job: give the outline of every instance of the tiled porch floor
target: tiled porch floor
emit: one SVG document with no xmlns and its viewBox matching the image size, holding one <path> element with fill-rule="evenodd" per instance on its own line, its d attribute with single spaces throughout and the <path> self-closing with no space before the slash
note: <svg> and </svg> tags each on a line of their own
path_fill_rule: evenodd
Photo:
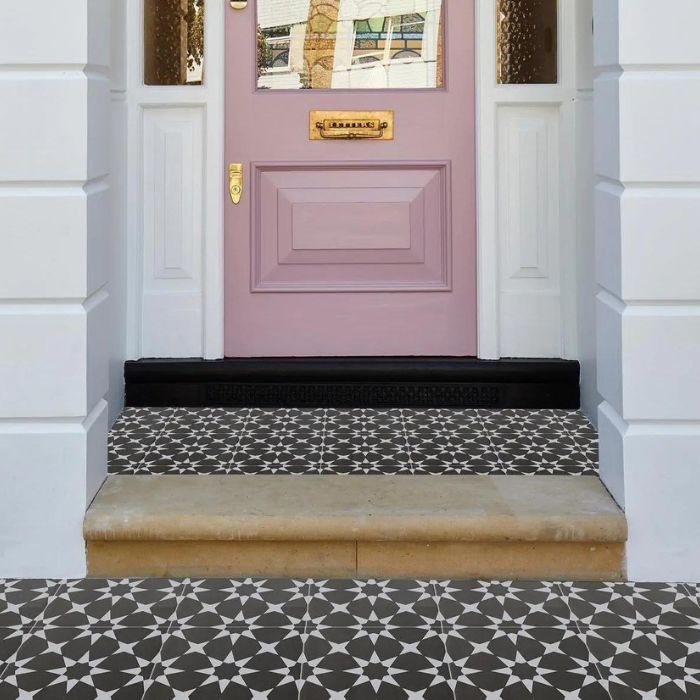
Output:
<svg viewBox="0 0 700 700">
<path fill-rule="evenodd" d="M 543 700 L 555 699 L 700 698 L 700 608 L 697 585 L 389 580 L 384 581 L 260 579 L 150 580 L 90 580 L 64 581 L 0 581 L 0 698 L 78 699 L 155 700 L 160 698 L 305 700 L 345 698 L 392 700 L 396 698 Z"/>
<path fill-rule="evenodd" d="M 598 475 L 597 434 L 587 419 L 580 412 L 563 410 L 341 409 L 242 409 L 126 408 L 110 435 L 109 470 L 115 474 L 437 474 Z"/>
</svg>

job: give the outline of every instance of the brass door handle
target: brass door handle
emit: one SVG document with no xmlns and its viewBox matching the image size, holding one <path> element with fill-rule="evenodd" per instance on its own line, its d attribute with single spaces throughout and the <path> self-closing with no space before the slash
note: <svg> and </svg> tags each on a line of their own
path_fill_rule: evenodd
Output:
<svg viewBox="0 0 700 700">
<path fill-rule="evenodd" d="M 246 8 L 247 4 L 247 0 L 230 0 L 230 4 L 232 8 L 238 10 L 242 10 Z"/>
<path fill-rule="evenodd" d="M 229 165 L 229 190 L 231 199 L 234 205 L 236 205 L 240 203 L 243 190 L 243 163 L 233 163 Z"/>
</svg>

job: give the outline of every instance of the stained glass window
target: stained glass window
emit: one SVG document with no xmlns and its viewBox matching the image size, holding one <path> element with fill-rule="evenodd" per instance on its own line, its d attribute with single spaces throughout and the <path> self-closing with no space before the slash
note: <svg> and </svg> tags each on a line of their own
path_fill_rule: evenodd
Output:
<svg viewBox="0 0 700 700">
<path fill-rule="evenodd" d="M 204 57 L 204 24 L 205 0 L 144 0 L 144 81 L 146 85 L 194 85 L 203 83 Z"/>
<path fill-rule="evenodd" d="M 499 84 L 554 84 L 558 83 L 557 53 L 557 0 L 498 0 L 497 11 L 497 73 L 497 79 Z"/>
</svg>

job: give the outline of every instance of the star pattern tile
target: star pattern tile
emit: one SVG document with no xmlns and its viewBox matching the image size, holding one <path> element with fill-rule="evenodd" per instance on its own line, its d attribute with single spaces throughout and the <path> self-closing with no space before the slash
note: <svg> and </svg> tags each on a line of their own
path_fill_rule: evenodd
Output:
<svg viewBox="0 0 700 700">
<path fill-rule="evenodd" d="M 126 628 L 113 627 L 104 629 L 85 627 L 41 627 L 28 634 L 0 680 L 0 696 L 5 700 L 32 698 L 51 700 L 61 698 L 115 698 L 119 700 L 139 700 L 143 697 L 146 680 L 153 674 L 154 664 L 162 645 L 163 631 L 158 629 Z"/>
<path fill-rule="evenodd" d="M 596 700 L 700 698 L 700 607 L 697 584 L 548 582 L 536 581 L 320 580 L 242 578 L 238 579 L 95 579 L 62 581 L 0 581 L 0 698 L 48 700 L 114 698 L 122 700 L 275 698 L 281 700 L 420 698 L 446 700 L 550 698 Z"/>
<path fill-rule="evenodd" d="M 126 408 L 109 437 L 109 469 L 113 474 L 263 474 L 369 474 L 405 474 L 598 475 L 598 445 L 596 432 L 581 412 L 557 410 L 415 409 L 275 409 L 176 408 L 168 409 Z"/>
<path fill-rule="evenodd" d="M 202 627 L 187 629 L 176 629 L 166 637 L 160 655 L 160 661 L 149 681 L 144 700 L 167 698 L 189 698 L 206 700 L 210 698 L 237 700 L 259 698 L 282 700 L 298 698 L 302 672 L 305 635 L 300 630 L 281 628 L 243 629 L 236 630 Z"/>
</svg>

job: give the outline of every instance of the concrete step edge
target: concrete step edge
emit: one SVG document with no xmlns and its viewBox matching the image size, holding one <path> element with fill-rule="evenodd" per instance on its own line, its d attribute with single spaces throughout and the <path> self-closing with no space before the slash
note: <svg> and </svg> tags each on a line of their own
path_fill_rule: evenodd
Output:
<svg viewBox="0 0 700 700">
<path fill-rule="evenodd" d="M 473 542 L 624 543 L 628 537 L 625 516 L 596 477 L 446 476 L 172 476 L 112 476 L 106 481 L 88 511 L 83 528 L 87 542 L 193 541 L 348 542 Z"/>
</svg>

